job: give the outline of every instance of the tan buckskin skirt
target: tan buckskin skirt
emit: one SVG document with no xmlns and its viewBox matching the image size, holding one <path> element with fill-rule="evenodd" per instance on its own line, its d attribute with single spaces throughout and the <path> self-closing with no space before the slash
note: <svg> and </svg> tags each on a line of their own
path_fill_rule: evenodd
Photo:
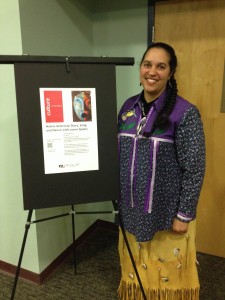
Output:
<svg viewBox="0 0 225 300">
<path fill-rule="evenodd" d="M 199 290 L 200 288 L 196 263 L 196 251 L 195 238 L 196 226 L 195 221 L 190 222 L 187 234 L 179 235 L 172 233 L 172 231 L 161 231 L 155 234 L 153 240 L 139 243 L 136 241 L 135 236 L 127 232 L 126 234 L 129 244 L 147 300 L 199 300 Z M 144 300 L 143 296 L 123 237 L 122 231 L 120 229 L 119 238 L 119 252 L 122 276 L 118 290 L 118 298 L 121 300 Z"/>
</svg>

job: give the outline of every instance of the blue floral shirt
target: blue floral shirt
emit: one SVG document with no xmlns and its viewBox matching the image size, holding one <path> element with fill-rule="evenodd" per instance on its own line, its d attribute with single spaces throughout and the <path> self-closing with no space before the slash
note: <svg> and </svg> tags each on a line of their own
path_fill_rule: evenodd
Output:
<svg viewBox="0 0 225 300">
<path fill-rule="evenodd" d="M 196 210 L 204 176 L 205 170 L 205 142 L 202 122 L 198 109 L 192 104 L 181 97 L 177 96 L 175 107 L 170 115 L 170 126 L 165 130 L 156 130 L 147 138 L 145 133 L 151 132 L 152 127 L 156 118 L 158 112 L 164 103 L 166 92 L 164 92 L 153 104 L 146 118 L 143 118 L 140 102 L 141 94 L 129 98 L 124 104 L 119 114 L 118 121 L 119 158 L 120 166 L 120 190 L 119 209 L 123 224 L 126 230 L 136 236 L 137 240 L 141 242 L 151 240 L 157 231 L 166 230 L 171 228 L 173 220 L 175 217 L 184 222 L 189 222 L 196 218 Z"/>
</svg>

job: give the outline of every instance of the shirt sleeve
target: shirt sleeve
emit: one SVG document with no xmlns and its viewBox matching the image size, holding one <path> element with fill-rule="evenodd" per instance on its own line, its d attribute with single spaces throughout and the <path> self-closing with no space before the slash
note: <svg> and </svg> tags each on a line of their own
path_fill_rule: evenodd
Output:
<svg viewBox="0 0 225 300">
<path fill-rule="evenodd" d="M 200 114 L 198 110 L 195 106 L 191 106 L 185 113 L 176 129 L 175 142 L 177 153 L 177 158 L 183 173 L 182 181 L 182 185 L 179 206 L 176 218 L 184 222 L 189 222 L 196 218 L 196 211 L 200 193 L 204 177 L 205 171 L 205 140 L 203 126 L 201 119 Z"/>
</svg>

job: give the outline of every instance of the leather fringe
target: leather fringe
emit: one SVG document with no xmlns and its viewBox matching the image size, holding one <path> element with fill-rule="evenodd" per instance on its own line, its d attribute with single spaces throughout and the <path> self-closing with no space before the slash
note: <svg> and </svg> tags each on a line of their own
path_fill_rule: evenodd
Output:
<svg viewBox="0 0 225 300">
<path fill-rule="evenodd" d="M 182 289 L 178 290 L 168 289 L 148 289 L 145 293 L 147 300 L 195 300 L 199 300 L 199 294 L 200 288 L 195 288 L 197 289 Z M 130 284 L 123 282 L 121 282 L 118 291 L 118 298 L 121 300 L 144 300 L 140 287 L 134 284 Z"/>
</svg>

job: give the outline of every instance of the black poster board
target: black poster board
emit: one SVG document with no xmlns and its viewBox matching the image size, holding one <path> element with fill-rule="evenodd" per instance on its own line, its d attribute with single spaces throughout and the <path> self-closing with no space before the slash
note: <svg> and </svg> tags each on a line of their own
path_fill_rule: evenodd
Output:
<svg viewBox="0 0 225 300">
<path fill-rule="evenodd" d="M 117 121 L 116 98 L 115 64 L 93 64 L 87 63 L 81 64 L 77 63 L 71 64 L 66 68 L 66 64 L 50 63 L 30 63 L 15 63 L 15 76 L 18 118 L 21 162 L 24 206 L 25 210 L 53 207 L 67 205 L 113 200 L 117 199 L 119 187 L 117 153 Z M 97 122 L 99 165 L 99 170 L 56 174 L 45 174 L 44 169 L 44 161 L 41 118 L 39 87 L 66 88 L 77 87 L 88 88 L 92 87 L 96 89 Z"/>
</svg>

